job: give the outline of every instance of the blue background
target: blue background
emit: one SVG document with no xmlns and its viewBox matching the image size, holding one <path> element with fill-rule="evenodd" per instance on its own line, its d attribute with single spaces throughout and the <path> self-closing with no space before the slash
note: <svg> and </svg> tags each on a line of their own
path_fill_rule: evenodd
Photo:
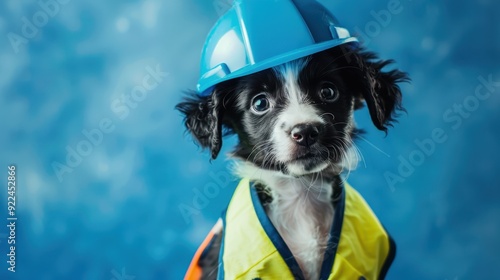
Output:
<svg viewBox="0 0 500 280">
<path fill-rule="evenodd" d="M 196 87 L 201 46 L 207 33 L 222 11 L 228 7 L 229 0 L 68 1 L 30 38 L 16 48 L 11 44 L 12 32 L 22 37 L 23 17 L 33 20 L 33 15 L 44 10 L 34 1 L 5 0 L 0 2 L 0 175 L 2 189 L 0 193 L 0 279 L 181 279 L 194 252 L 227 203 L 236 181 L 228 185 L 217 183 L 210 171 L 221 178 L 229 176 L 229 162 L 222 157 L 210 163 L 208 153 L 202 153 L 184 133 L 180 114 L 172 109 L 180 99 L 182 90 Z M 413 83 L 403 85 L 404 104 L 408 111 L 387 137 L 374 129 L 365 110 L 357 113 L 357 123 L 369 133 L 358 144 L 365 159 L 348 179 L 364 196 L 398 243 L 397 257 L 388 279 L 488 279 L 497 277 L 500 263 L 500 213 L 499 124 L 500 86 L 491 87 L 487 99 L 474 104 L 474 94 L 480 83 L 478 77 L 500 81 L 500 24 L 498 17 L 500 2 L 492 0 L 468 1 L 401 0 L 402 11 L 386 22 L 377 23 L 374 13 L 388 8 L 385 1 L 323 1 L 347 28 L 360 31 L 368 48 L 397 61 L 396 66 L 410 73 Z M 6 188 L 8 163 L 17 165 L 17 228 L 16 274 L 7 272 L 7 233 Z M 124 116 L 114 112 L 110 105 L 124 94 L 129 95 L 148 73 L 147 68 L 158 67 L 168 75 Z M 402 160 L 419 151 L 415 141 L 430 138 L 434 129 L 443 129 L 447 140 L 436 145 L 411 172 L 394 184 L 386 180 L 387 171 L 397 175 Z M 80 161 L 67 168 L 59 181 L 53 166 L 56 162 L 65 164 L 69 149 L 77 149 L 86 138 L 82 132 L 98 129 L 102 120 L 109 121 L 113 131 L 103 135 Z M 207 199 L 200 212 L 185 220 L 179 207 L 193 206 L 193 201 L 211 182 L 219 187 L 212 198 Z M 464 118 L 448 110 L 465 101 L 477 106 Z M 226 153 L 235 140 L 230 138 L 223 149 Z M 447 113 L 454 117 L 453 122 L 443 117 Z"/>
</svg>

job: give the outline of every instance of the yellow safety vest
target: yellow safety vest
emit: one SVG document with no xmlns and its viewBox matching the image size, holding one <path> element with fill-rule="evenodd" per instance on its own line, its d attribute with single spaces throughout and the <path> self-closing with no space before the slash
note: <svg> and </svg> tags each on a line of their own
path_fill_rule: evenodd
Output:
<svg viewBox="0 0 500 280">
<path fill-rule="evenodd" d="M 304 279 L 301 269 L 287 246 L 266 214 L 255 189 L 248 179 L 243 179 L 237 187 L 226 211 L 222 218 L 224 229 L 219 258 L 219 270 L 218 279 L 259 279 L 263 280 L 292 279 Z M 320 280 L 343 279 L 349 280 L 368 279 L 383 279 L 394 258 L 395 252 L 395 244 L 389 235 L 360 194 L 347 184 L 345 184 L 337 206 L 328 244 L 325 254 L 320 276 Z"/>
</svg>

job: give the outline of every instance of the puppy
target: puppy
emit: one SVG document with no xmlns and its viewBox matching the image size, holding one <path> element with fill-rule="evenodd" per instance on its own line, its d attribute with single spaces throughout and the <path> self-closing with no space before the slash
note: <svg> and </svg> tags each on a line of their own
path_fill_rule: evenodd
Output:
<svg viewBox="0 0 500 280">
<path fill-rule="evenodd" d="M 392 60 L 379 60 L 375 54 L 358 47 L 343 46 L 334 48 L 250 75 L 220 83 L 213 90 L 211 95 L 202 98 L 193 92 L 175 107 L 185 116 L 186 128 L 200 145 L 210 151 L 212 159 L 216 159 L 221 149 L 223 136 L 233 134 L 238 136 L 239 142 L 230 156 L 237 159 L 236 173 L 243 178 L 247 178 L 255 185 L 260 200 L 268 217 L 292 253 L 305 279 L 319 279 L 322 265 L 336 211 L 336 203 L 343 184 L 341 173 L 354 167 L 358 159 L 353 141 L 363 132 L 356 127 L 352 113 L 366 104 L 375 127 L 386 132 L 395 120 L 398 111 L 403 110 L 401 103 L 402 95 L 398 84 L 409 80 L 407 74 L 398 70 L 384 71 L 384 67 L 390 64 Z M 202 279 L 215 279 L 220 268 L 220 249 L 223 228 L 220 223 L 213 229 L 213 236 L 196 265 L 201 268 Z"/>
</svg>

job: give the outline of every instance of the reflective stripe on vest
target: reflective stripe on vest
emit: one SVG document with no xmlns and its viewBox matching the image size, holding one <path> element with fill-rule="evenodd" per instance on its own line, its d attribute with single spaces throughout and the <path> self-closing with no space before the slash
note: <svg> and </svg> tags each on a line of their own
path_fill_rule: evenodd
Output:
<svg viewBox="0 0 500 280">
<path fill-rule="evenodd" d="M 303 275 L 297 262 L 287 246 L 267 216 L 263 207 L 258 198 L 257 191 L 250 183 L 248 179 L 243 179 L 236 189 L 223 218 L 224 231 L 219 259 L 219 270 L 218 279 L 304 279 Z M 320 279 L 383 279 L 394 257 L 394 243 L 361 195 L 349 185 L 345 183 L 341 198 L 338 202 L 327 248 L 321 270 Z"/>
</svg>

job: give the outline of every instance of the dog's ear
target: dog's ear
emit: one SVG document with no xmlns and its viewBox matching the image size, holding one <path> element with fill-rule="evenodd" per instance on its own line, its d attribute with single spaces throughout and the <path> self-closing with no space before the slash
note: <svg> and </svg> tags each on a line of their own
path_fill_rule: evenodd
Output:
<svg viewBox="0 0 500 280">
<path fill-rule="evenodd" d="M 361 98 L 364 99 L 368 107 L 372 121 L 377 128 L 387 133 L 387 129 L 392 125 L 398 115 L 398 111 L 404 111 L 402 104 L 402 95 L 398 83 L 411 81 L 407 74 L 399 70 L 383 71 L 384 67 L 394 62 L 393 60 L 379 60 L 376 54 L 362 50 L 355 51 L 355 55 L 350 57 L 355 57 L 356 68 L 362 76 L 358 82 L 361 87 Z"/>
<path fill-rule="evenodd" d="M 210 149 L 212 159 L 216 159 L 221 149 L 222 143 L 222 127 L 223 109 L 219 102 L 221 97 L 220 97 L 215 90 L 210 96 L 200 96 L 195 92 L 187 92 L 188 96 L 180 103 L 176 107 L 184 116 L 184 120 L 186 128 L 193 136 L 196 141 L 200 144 L 202 148 L 206 148 Z"/>
</svg>

